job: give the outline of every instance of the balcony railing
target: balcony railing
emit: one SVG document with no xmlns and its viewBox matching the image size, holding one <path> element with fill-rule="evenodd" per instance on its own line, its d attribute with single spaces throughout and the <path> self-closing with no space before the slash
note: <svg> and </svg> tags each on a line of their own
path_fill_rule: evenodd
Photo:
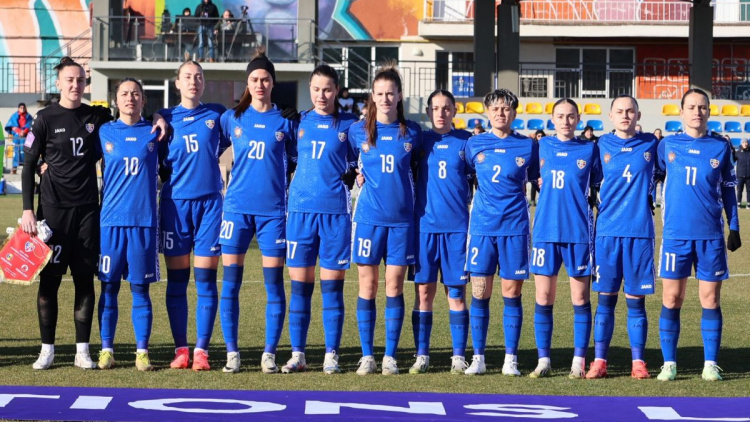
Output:
<svg viewBox="0 0 750 422">
<path fill-rule="evenodd" d="M 0 57 L 0 93 L 40 93 L 42 85 L 42 81 L 39 60 L 19 63 L 9 61 L 13 58 L 7 57 Z"/>
</svg>

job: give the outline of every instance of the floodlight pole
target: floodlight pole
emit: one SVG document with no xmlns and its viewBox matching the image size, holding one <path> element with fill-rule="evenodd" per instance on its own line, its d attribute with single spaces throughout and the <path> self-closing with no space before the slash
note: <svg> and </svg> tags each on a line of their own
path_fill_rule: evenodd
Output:
<svg viewBox="0 0 750 422">
<path fill-rule="evenodd" d="M 713 38 L 713 21 L 714 11 L 709 0 L 693 0 L 693 6 L 690 10 L 689 31 L 689 53 L 690 75 L 690 84 L 691 88 L 699 88 L 704 90 L 710 94 L 712 90 Z"/>
</svg>

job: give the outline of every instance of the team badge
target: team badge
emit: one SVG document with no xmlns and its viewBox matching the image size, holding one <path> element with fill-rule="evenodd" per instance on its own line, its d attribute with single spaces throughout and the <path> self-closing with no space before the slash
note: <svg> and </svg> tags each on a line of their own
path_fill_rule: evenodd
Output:
<svg viewBox="0 0 750 422">
<path fill-rule="evenodd" d="M 208 120 L 204 123 L 206 123 L 206 125 L 209 129 L 213 129 L 215 125 L 215 121 L 213 120 Z"/>
<path fill-rule="evenodd" d="M 24 146 L 30 148 L 32 147 L 35 139 L 33 132 L 29 132 L 24 143 Z"/>
<path fill-rule="evenodd" d="M 410 152 L 412 149 L 412 144 L 407 142 L 408 143 L 404 143 L 404 145 L 403 145 L 406 152 Z"/>
<path fill-rule="evenodd" d="M 299 129 L 298 134 L 298 139 L 301 139 L 304 135 L 305 132 L 304 129 Z"/>
<path fill-rule="evenodd" d="M 12 253 L 8 253 L 5 258 L 7 259 L 5 260 L 11 261 L 13 259 L 13 255 Z"/>
<path fill-rule="evenodd" d="M 370 147 L 369 143 L 366 142 L 362 144 L 361 149 L 364 153 L 365 153 L 369 152 L 370 148 Z"/>
<path fill-rule="evenodd" d="M 670 162 L 674 162 L 676 158 L 676 154 L 674 152 L 670 152 L 668 155 L 668 161 Z"/>
<path fill-rule="evenodd" d="M 461 150 L 457 153 L 459 153 L 459 156 L 461 160 L 464 160 L 465 158 L 465 151 L 463 150 Z"/>
<path fill-rule="evenodd" d="M 238 126 L 237 125 L 234 129 L 234 135 L 237 139 L 238 138 L 242 136 L 242 128 Z"/>
<path fill-rule="evenodd" d="M 479 152 L 481 153 L 477 154 L 476 159 L 477 163 L 480 164 L 484 162 L 486 157 L 484 153 L 483 152 Z"/>
<path fill-rule="evenodd" d="M 114 145 L 110 142 L 106 142 L 105 145 L 105 152 L 108 153 L 112 153 L 113 149 L 114 149 Z"/>
<path fill-rule="evenodd" d="M 718 168 L 719 164 L 720 164 L 718 159 L 711 159 L 710 162 L 711 167 L 715 169 Z"/>
<path fill-rule="evenodd" d="M 606 153 L 603 159 L 605 164 L 607 164 L 609 163 L 611 159 L 611 155 L 608 153 Z M 648 158 L 647 159 L 648 161 Z"/>
<path fill-rule="evenodd" d="M 149 151 L 149 152 L 153 152 L 154 148 L 154 144 L 153 142 L 149 142 L 147 145 L 147 147 Z"/>
<path fill-rule="evenodd" d="M 652 161 L 651 160 L 651 153 L 649 152 L 644 152 L 644 159 L 648 162 Z"/>
<path fill-rule="evenodd" d="M 347 138 L 347 133 L 345 132 L 339 132 L 338 134 L 338 138 L 340 142 L 346 142 Z"/>
<path fill-rule="evenodd" d="M 577 165 L 579 169 L 583 169 L 585 168 L 587 163 L 586 161 L 582 159 L 578 159 L 576 162 Z"/>
<path fill-rule="evenodd" d="M 545 162 L 545 160 L 544 159 L 540 159 L 540 168 L 544 166 Z"/>
<path fill-rule="evenodd" d="M 24 250 L 28 253 L 32 252 L 35 248 L 35 245 L 29 241 L 27 241 L 24 246 Z"/>
<path fill-rule="evenodd" d="M 517 157 L 516 156 L 515 161 L 518 167 L 522 167 L 525 164 L 526 160 L 522 157 Z"/>
<path fill-rule="evenodd" d="M 275 135 L 276 141 L 279 142 L 283 141 L 283 140 L 285 136 L 284 132 L 279 132 L 281 131 L 275 133 Z"/>
<path fill-rule="evenodd" d="M 92 123 L 88 123 L 85 125 L 85 129 L 90 133 L 92 133 L 94 131 L 95 127 L 96 126 Z"/>
</svg>

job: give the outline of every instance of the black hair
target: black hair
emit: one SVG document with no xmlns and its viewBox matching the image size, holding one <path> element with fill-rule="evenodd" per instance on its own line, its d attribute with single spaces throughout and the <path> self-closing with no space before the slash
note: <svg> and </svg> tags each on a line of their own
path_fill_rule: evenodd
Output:
<svg viewBox="0 0 750 422">
<path fill-rule="evenodd" d="M 517 109 L 519 102 L 517 97 L 514 93 L 509 90 L 505 89 L 497 89 L 487 94 L 484 98 L 484 103 L 485 107 L 489 107 L 496 102 L 501 101 L 515 111 Z"/>
<path fill-rule="evenodd" d="M 68 67 L 75 66 L 79 68 L 83 71 L 84 70 L 82 66 L 76 62 L 70 57 L 68 56 L 64 56 L 66 57 L 61 58 L 59 64 L 57 65 L 53 68 L 56 72 L 59 78 L 60 71 L 61 72 L 64 68 Z"/>
<path fill-rule="evenodd" d="M 450 91 L 442 89 L 438 89 L 434 91 L 428 96 L 427 102 L 427 106 L 430 107 L 432 106 L 432 101 L 434 97 L 439 95 L 445 97 L 449 99 L 455 108 L 456 102 L 454 95 L 450 92 Z"/>
<path fill-rule="evenodd" d="M 540 134 L 541 134 L 543 138 L 544 136 L 545 138 L 546 134 L 543 130 L 537 130 L 534 134 L 534 138 L 536 138 L 536 136 Z"/>
<path fill-rule="evenodd" d="M 141 96 L 145 106 L 146 99 L 143 88 L 141 82 L 133 78 L 127 77 L 119 81 L 115 87 L 115 106 L 116 104 L 117 93 L 121 85 L 127 82 L 134 82 L 138 87 L 141 93 Z M 114 115 L 115 119 L 118 119 L 120 113 L 118 108 L 115 117 Z M 141 114 L 144 112 L 141 110 Z"/>
<path fill-rule="evenodd" d="M 333 81 L 334 85 L 338 90 L 339 86 L 339 75 L 337 71 L 332 67 L 326 63 L 322 63 L 315 68 L 311 74 L 310 81 L 315 76 L 327 77 Z M 339 104 L 337 100 L 338 99 L 334 99 L 334 110 L 333 114 L 334 126 L 338 124 L 339 110 Z M 311 111 L 314 107 L 310 109 Z"/>
<path fill-rule="evenodd" d="M 245 90 L 237 105 L 234 108 L 234 117 L 238 118 L 248 109 L 251 104 L 252 100 L 252 95 L 249 90 L 247 86 L 246 86 Z M 264 60 L 270 63 L 270 61 L 266 55 L 266 51 L 265 47 L 261 46 L 256 49 L 256 51 L 248 66 L 249 70 L 254 61 L 259 60 Z M 272 79 L 275 84 L 275 74 L 271 73 Z M 251 69 L 248 73 L 248 76 L 252 71 Z"/>
<path fill-rule="evenodd" d="M 19 103 L 17 107 L 20 108 L 22 106 L 26 108 L 27 108 L 26 104 L 24 102 L 20 102 L 22 103 Z"/>
<path fill-rule="evenodd" d="M 710 100 L 709 96 L 704 90 L 697 88 L 693 88 L 688 90 L 687 90 L 682 97 L 680 105 L 681 108 L 685 107 L 684 106 L 685 100 L 688 95 L 693 94 L 699 94 L 705 97 L 707 102 L 707 105 L 710 105 Z"/>
</svg>

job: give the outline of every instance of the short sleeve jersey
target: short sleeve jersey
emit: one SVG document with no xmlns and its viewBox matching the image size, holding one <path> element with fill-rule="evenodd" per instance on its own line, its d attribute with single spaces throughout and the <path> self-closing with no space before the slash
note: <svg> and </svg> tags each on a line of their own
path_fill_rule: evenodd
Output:
<svg viewBox="0 0 750 422">
<path fill-rule="evenodd" d="M 195 199 L 222 191 L 223 185 L 218 163 L 219 154 L 230 146 L 230 140 L 224 137 L 220 124 L 221 115 L 226 111 L 225 107 L 219 104 L 201 104 L 194 109 L 187 109 L 181 105 L 158 111 L 171 126 L 174 132 L 168 143 L 168 153 L 164 164 L 171 169 L 171 175 L 162 188 L 162 195 L 167 198 L 184 199 Z"/>
<path fill-rule="evenodd" d="M 651 133 L 639 133 L 629 139 L 622 139 L 614 134 L 606 134 L 600 137 L 598 142 L 599 154 L 602 170 L 600 185 L 600 198 L 596 226 L 596 236 L 647 238 L 654 238 L 654 224 L 649 203 L 649 199 L 653 189 L 658 140 Z"/>
<path fill-rule="evenodd" d="M 420 232 L 427 233 L 467 233 L 469 218 L 468 204 L 470 192 L 467 176 L 474 172 L 465 160 L 465 151 L 468 138 L 472 135 L 462 130 L 452 130 L 445 134 L 440 134 L 433 131 L 424 131 L 422 147 L 416 150 L 419 162 L 416 186 L 416 203 L 415 210 Z"/>
<path fill-rule="evenodd" d="M 529 210 L 526 198 L 526 184 L 528 180 L 536 180 L 539 176 L 539 156 L 538 145 L 529 138 L 514 132 L 505 138 L 500 138 L 491 132 L 487 132 L 471 137 L 467 146 L 466 161 L 476 170 L 478 187 L 473 200 L 469 233 L 473 235 L 492 236 L 503 236 L 526 235 L 530 234 Z"/>
<path fill-rule="evenodd" d="M 350 192 L 340 178 L 356 160 L 355 155 L 348 140 L 349 127 L 357 121 L 357 117 L 349 113 L 341 113 L 336 116 L 318 114 L 315 110 L 302 113 L 297 135 L 297 166 L 294 178 L 290 185 L 288 210 L 292 212 L 319 213 L 328 214 L 349 214 L 351 210 Z"/>
<path fill-rule="evenodd" d="M 702 240 L 721 239 L 724 235 L 722 188 L 736 186 L 736 177 L 735 170 L 731 162 L 731 153 L 729 144 L 721 138 L 706 135 L 696 139 L 684 133 L 663 138 L 658 147 L 658 156 L 660 165 L 667 174 L 663 183 L 662 214 L 664 224 L 663 235 L 664 239 L 689 240 Z M 729 220 L 731 230 L 740 230 L 736 208 Z"/>
<path fill-rule="evenodd" d="M 295 139 L 295 124 L 281 116 L 281 112 L 274 106 L 271 110 L 261 113 L 251 106 L 238 118 L 234 118 L 234 110 L 228 110 L 221 116 L 221 128 L 223 136 L 231 140 L 234 154 L 234 164 L 224 203 L 224 212 L 273 217 L 284 216 L 287 210 L 287 172 L 289 160 L 295 159 L 296 150 Z"/>
<path fill-rule="evenodd" d="M 101 226 L 134 227 L 156 227 L 157 209 L 156 195 L 158 168 L 160 149 L 164 149 L 166 144 L 158 142 L 158 133 L 151 134 L 152 125 L 144 119 L 131 126 L 119 120 L 104 125 L 100 131 L 100 139 L 104 162 L 103 177 L 103 195 L 102 208 L 100 216 Z"/>
<path fill-rule="evenodd" d="M 369 142 L 364 120 L 351 125 L 349 133 L 349 141 L 358 157 L 360 172 L 365 176 L 365 183 L 361 190 L 357 201 L 354 221 L 378 226 L 395 227 L 407 227 L 414 224 L 414 210 L 415 192 L 411 167 L 413 157 L 412 152 L 421 147 L 422 133 L 420 126 L 412 121 L 407 121 L 407 129 L 405 134 L 401 135 L 399 123 L 386 124 L 376 123 L 377 140 L 374 146 Z"/>
<path fill-rule="evenodd" d="M 47 206 L 66 207 L 99 203 L 99 192 L 97 180 L 96 163 L 102 156 L 99 141 L 99 127 L 112 119 L 107 109 L 83 104 L 75 109 L 67 109 L 56 103 L 38 112 L 24 146 L 24 151 L 37 159 L 41 156 L 49 167 L 41 179 L 41 196 L 40 203 Z M 31 205 L 24 202 L 24 209 L 31 209 Z"/>
<path fill-rule="evenodd" d="M 600 171 L 599 155 L 596 143 L 577 138 L 567 141 L 560 141 L 555 135 L 542 138 L 539 142 L 540 172 L 543 183 L 540 190 L 533 228 L 533 237 L 535 242 L 546 242 L 586 244 L 592 242 L 594 233 L 593 212 L 589 205 L 588 200 L 592 180 L 598 180 Z"/>
</svg>

